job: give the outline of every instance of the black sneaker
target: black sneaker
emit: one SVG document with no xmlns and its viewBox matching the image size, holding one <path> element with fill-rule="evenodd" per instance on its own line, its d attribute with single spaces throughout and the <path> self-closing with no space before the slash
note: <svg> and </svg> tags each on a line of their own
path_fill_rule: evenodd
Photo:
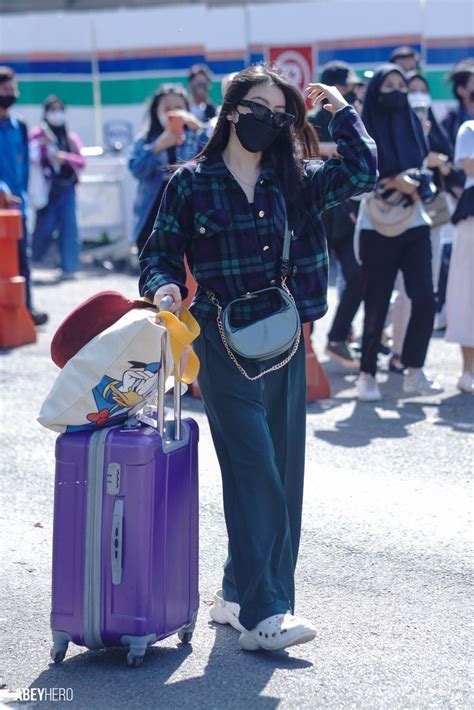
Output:
<svg viewBox="0 0 474 710">
<path fill-rule="evenodd" d="M 36 326 L 40 326 L 45 324 L 48 322 L 49 318 L 48 314 L 44 312 L 40 312 L 35 310 L 30 310 L 30 314 L 34 323 Z"/>
<path fill-rule="evenodd" d="M 359 362 L 353 355 L 346 342 L 328 342 L 325 353 L 331 359 L 337 360 L 339 362 L 345 367 L 351 369 L 358 370 L 360 366 Z"/>
</svg>

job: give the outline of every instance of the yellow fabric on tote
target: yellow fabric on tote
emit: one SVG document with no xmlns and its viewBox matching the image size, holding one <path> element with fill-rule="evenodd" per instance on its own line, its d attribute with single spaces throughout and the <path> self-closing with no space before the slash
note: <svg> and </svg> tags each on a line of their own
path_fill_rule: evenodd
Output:
<svg viewBox="0 0 474 710">
<path fill-rule="evenodd" d="M 173 358 L 174 366 L 173 375 L 186 384 L 192 383 L 198 376 L 200 364 L 198 357 L 190 345 L 200 335 L 200 327 L 197 321 L 186 308 L 182 308 L 177 316 L 169 311 L 159 311 L 156 316 L 167 329 L 170 340 L 170 346 Z M 182 357 L 187 349 L 187 359 L 183 371 L 180 373 L 180 362 Z M 154 305 L 150 299 L 144 297 L 139 300 L 148 304 Z"/>
</svg>

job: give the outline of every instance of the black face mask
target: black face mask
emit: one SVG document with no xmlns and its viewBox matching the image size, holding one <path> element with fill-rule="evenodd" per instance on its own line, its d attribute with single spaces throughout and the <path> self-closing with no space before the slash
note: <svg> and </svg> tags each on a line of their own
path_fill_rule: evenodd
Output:
<svg viewBox="0 0 474 710">
<path fill-rule="evenodd" d="M 9 94 L 11 95 L 0 95 L 0 108 L 7 109 L 11 106 L 16 102 L 17 98 L 14 94 Z"/>
<path fill-rule="evenodd" d="M 254 153 L 266 151 L 275 140 L 279 136 L 281 129 L 271 124 L 256 119 L 251 112 L 247 114 L 239 114 L 239 119 L 235 126 L 238 139 L 243 147 L 250 152 Z"/>
<path fill-rule="evenodd" d="M 378 100 L 380 105 L 383 110 L 389 113 L 395 112 L 401 110 L 408 105 L 408 100 L 407 93 L 399 90 L 395 90 L 388 93 L 380 93 Z"/>
</svg>

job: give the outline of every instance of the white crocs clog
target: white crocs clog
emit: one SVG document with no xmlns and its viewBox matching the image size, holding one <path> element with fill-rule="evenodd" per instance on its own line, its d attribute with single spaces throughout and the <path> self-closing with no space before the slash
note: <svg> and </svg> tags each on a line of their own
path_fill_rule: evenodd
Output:
<svg viewBox="0 0 474 710">
<path fill-rule="evenodd" d="M 246 630 L 239 621 L 240 605 L 233 602 L 228 602 L 223 599 L 222 590 L 219 590 L 214 596 L 214 603 L 210 610 L 210 616 L 213 621 L 220 624 L 229 624 L 238 631 L 242 632 Z"/>
<path fill-rule="evenodd" d="M 243 650 L 250 651 L 266 650 L 271 651 L 282 649 L 291 646 L 308 642 L 314 639 L 316 635 L 316 629 L 309 621 L 294 616 L 288 612 L 284 614 L 274 615 L 263 620 L 252 630 L 245 630 L 240 634 L 239 644 Z"/>
</svg>

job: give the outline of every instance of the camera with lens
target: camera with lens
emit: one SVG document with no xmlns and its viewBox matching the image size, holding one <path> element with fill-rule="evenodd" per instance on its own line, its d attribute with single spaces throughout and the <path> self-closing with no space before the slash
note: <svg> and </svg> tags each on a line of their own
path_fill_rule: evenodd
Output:
<svg viewBox="0 0 474 710">
<path fill-rule="evenodd" d="M 417 191 L 420 198 L 424 204 L 429 204 L 433 202 L 437 194 L 437 190 L 433 180 L 433 175 L 432 171 L 424 168 L 412 171 L 412 172 L 406 174 L 412 179 L 418 182 L 419 184 Z"/>
</svg>

